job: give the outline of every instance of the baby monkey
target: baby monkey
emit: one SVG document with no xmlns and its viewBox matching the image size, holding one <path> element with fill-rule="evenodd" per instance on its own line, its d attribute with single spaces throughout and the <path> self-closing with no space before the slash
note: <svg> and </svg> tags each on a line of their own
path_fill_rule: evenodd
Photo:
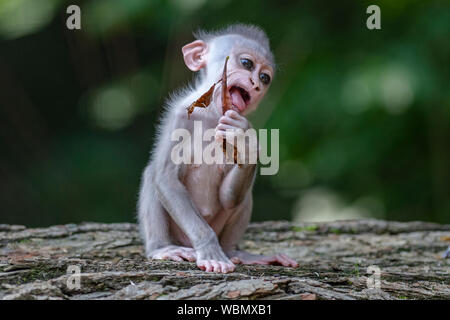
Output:
<svg viewBox="0 0 450 320">
<path fill-rule="evenodd" d="M 193 84 L 170 99 L 158 129 L 158 134 L 149 163 L 143 173 L 138 205 L 139 228 L 145 244 L 147 258 L 180 261 L 196 261 L 198 267 L 206 272 L 233 272 L 236 264 L 278 264 L 289 267 L 297 267 L 298 263 L 283 254 L 268 256 L 252 254 L 238 249 L 238 243 L 249 224 L 252 208 L 252 192 L 257 164 L 248 163 L 236 164 L 227 162 L 208 164 L 176 164 L 171 157 L 172 151 L 177 142 L 171 139 L 174 130 L 182 128 L 194 133 L 194 122 L 200 121 L 204 130 L 213 128 L 216 142 L 222 147 L 223 139 L 229 140 L 231 133 L 252 128 L 245 115 L 256 109 L 269 88 L 274 75 L 275 62 L 265 32 L 256 26 L 237 24 L 215 32 L 199 32 L 195 34 L 197 40 L 185 45 L 182 49 L 185 64 L 191 70 L 198 73 Z M 188 118 L 187 108 L 222 80 L 225 59 L 227 59 L 226 85 L 231 103 L 230 109 L 224 112 L 222 102 L 222 85 L 216 85 L 211 94 L 209 104 L 206 108 L 195 108 Z"/>
</svg>

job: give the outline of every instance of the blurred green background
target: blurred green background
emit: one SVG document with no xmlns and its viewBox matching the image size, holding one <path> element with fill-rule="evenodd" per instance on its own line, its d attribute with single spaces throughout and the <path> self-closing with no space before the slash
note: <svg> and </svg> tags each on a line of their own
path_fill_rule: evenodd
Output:
<svg viewBox="0 0 450 320">
<path fill-rule="evenodd" d="M 135 209 L 141 173 L 147 162 L 162 104 L 169 93 L 191 80 L 192 75 L 183 64 L 180 47 L 193 40 L 192 30 L 218 28 L 234 22 L 254 23 L 261 26 L 269 35 L 279 68 L 266 100 L 250 118 L 256 128 L 280 128 L 280 172 L 274 176 L 258 176 L 255 186 L 253 220 L 281 219 L 309 221 L 370 217 L 400 221 L 420 220 L 450 223 L 450 92 L 449 88 L 450 26 L 450 1 L 395 0 L 375 1 L 304 1 L 170 0 L 99 0 L 71 2 L 55 0 L 0 0 L 0 222 L 36 226 L 86 221 L 135 221 Z M 79 4 L 82 15 L 82 31 L 66 29 L 66 7 L 71 4 Z M 381 7 L 381 30 L 368 30 L 366 9 L 372 3 Z"/>
</svg>

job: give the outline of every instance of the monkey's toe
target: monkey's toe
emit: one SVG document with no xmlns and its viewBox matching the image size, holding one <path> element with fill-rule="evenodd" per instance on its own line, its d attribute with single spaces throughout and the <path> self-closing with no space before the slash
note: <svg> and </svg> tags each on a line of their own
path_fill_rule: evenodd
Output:
<svg viewBox="0 0 450 320">
<path fill-rule="evenodd" d="M 183 258 L 180 257 L 176 255 L 166 255 L 162 257 L 162 260 L 171 260 L 173 261 L 180 262 L 184 261 Z"/>
<path fill-rule="evenodd" d="M 150 255 L 150 258 L 160 260 L 169 260 L 178 262 L 187 261 L 192 262 L 196 260 L 196 254 L 194 249 L 186 247 L 172 246 L 167 247 L 163 248 L 157 250 Z"/>
<path fill-rule="evenodd" d="M 254 265 L 281 265 L 287 267 L 293 267 L 295 268 L 299 266 L 296 261 L 283 254 L 279 254 L 271 256 L 258 255 L 245 252 L 239 252 L 237 256 L 233 256 L 231 259 L 232 262 L 237 264 Z"/>
<path fill-rule="evenodd" d="M 226 273 L 233 272 L 235 269 L 235 265 L 219 261 L 213 260 L 200 260 L 202 261 L 197 261 L 197 266 L 202 270 L 207 272 Z"/>
</svg>

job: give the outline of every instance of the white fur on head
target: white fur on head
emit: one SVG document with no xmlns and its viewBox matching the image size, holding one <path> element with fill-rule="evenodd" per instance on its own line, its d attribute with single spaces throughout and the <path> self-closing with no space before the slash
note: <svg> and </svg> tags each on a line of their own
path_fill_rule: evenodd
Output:
<svg viewBox="0 0 450 320">
<path fill-rule="evenodd" d="M 275 62 L 273 54 L 270 49 L 269 39 L 264 31 L 259 27 L 254 25 L 246 24 L 233 24 L 221 29 L 214 31 L 209 31 L 199 30 L 194 33 L 194 37 L 199 40 L 202 40 L 206 42 L 210 42 L 214 39 L 221 36 L 232 35 L 238 35 L 253 41 L 260 47 L 258 51 L 262 53 L 272 66 L 275 71 Z"/>
</svg>

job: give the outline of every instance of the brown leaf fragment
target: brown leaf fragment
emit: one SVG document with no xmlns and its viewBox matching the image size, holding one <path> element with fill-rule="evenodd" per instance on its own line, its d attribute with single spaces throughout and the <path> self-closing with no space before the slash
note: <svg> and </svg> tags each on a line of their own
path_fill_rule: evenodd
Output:
<svg viewBox="0 0 450 320">
<path fill-rule="evenodd" d="M 231 97 L 227 87 L 227 63 L 229 59 L 229 56 L 227 56 L 225 62 L 223 70 L 222 79 L 222 104 L 223 114 L 227 111 L 231 109 Z"/>
<path fill-rule="evenodd" d="M 242 164 L 238 163 L 237 156 L 238 155 L 237 146 L 235 145 L 233 145 L 233 160 L 234 164 L 238 164 L 238 167 L 241 168 L 242 166 Z M 225 155 L 228 156 L 226 148 L 226 144 L 227 144 L 225 139 L 224 138 L 222 148 Z"/>
<path fill-rule="evenodd" d="M 224 65 L 222 77 L 222 110 L 224 115 L 226 113 L 225 112 L 231 108 L 231 98 L 227 88 L 227 63 L 229 59 L 229 56 L 227 56 Z M 223 139 L 223 141 L 222 148 L 225 155 L 227 154 L 226 151 L 226 139 Z"/>
<path fill-rule="evenodd" d="M 231 109 L 232 105 L 230 93 L 229 94 L 227 83 L 227 65 L 229 58 L 227 55 L 224 65 L 222 77 L 222 105 L 223 115 L 227 111 Z M 233 153 L 233 160 L 236 165 L 237 162 L 237 148 L 234 144 Z M 226 139 L 223 139 L 223 143 L 222 148 L 225 155 L 227 155 L 226 150 Z M 240 163 L 238 167 L 241 167 Z"/>
<path fill-rule="evenodd" d="M 198 99 L 187 108 L 188 115 L 188 119 L 190 119 L 190 116 L 192 112 L 193 112 L 195 107 L 205 108 L 208 107 L 211 102 L 212 96 L 215 86 L 218 83 L 214 83 L 209 90 L 205 93 Z"/>
</svg>

